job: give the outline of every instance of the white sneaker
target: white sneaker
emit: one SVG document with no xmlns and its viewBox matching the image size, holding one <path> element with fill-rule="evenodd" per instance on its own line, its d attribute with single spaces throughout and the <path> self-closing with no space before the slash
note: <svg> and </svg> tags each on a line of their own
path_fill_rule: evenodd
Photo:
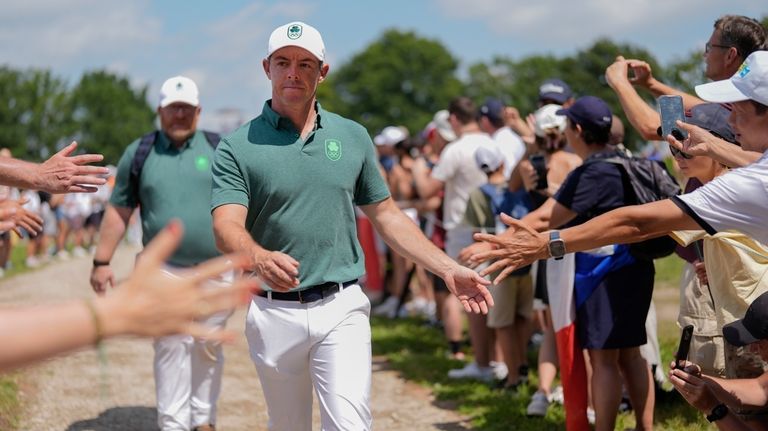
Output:
<svg viewBox="0 0 768 431">
<path fill-rule="evenodd" d="M 551 403 L 551 394 L 549 398 L 543 392 L 539 390 L 534 393 L 530 402 L 527 408 L 527 416 L 545 416 L 548 408 Z"/>
<path fill-rule="evenodd" d="M 62 260 L 68 260 L 70 257 L 69 253 L 65 250 L 61 249 L 63 250 L 59 250 L 55 255 L 57 259 Z"/>
<path fill-rule="evenodd" d="M 394 296 L 390 296 L 382 303 L 372 309 L 371 314 L 375 316 L 383 316 L 391 318 L 394 318 L 399 301 L 399 298 Z"/>
<path fill-rule="evenodd" d="M 75 257 L 84 257 L 87 255 L 87 251 L 83 248 L 78 246 L 73 248 L 72 253 Z"/>
<path fill-rule="evenodd" d="M 493 367 L 481 367 L 474 361 L 462 368 L 449 370 L 448 377 L 454 379 L 460 379 L 464 378 L 471 379 L 475 379 L 485 381 L 492 381 L 494 377 Z"/>
<path fill-rule="evenodd" d="M 587 418 L 590 425 L 594 425 L 595 423 L 595 411 L 593 408 L 589 407 L 587 409 Z"/>
<path fill-rule="evenodd" d="M 504 362 L 490 361 L 489 365 L 493 370 L 494 378 L 497 380 L 506 380 L 508 375 L 508 368 Z"/>
<path fill-rule="evenodd" d="M 39 259 L 35 256 L 30 256 L 26 258 L 25 262 L 26 266 L 30 268 L 34 268 L 39 267 L 41 263 Z"/>
<path fill-rule="evenodd" d="M 550 395 L 550 400 L 557 403 L 561 405 L 563 405 L 564 401 L 564 398 L 563 389 L 561 385 L 557 385 L 552 391 Z"/>
</svg>

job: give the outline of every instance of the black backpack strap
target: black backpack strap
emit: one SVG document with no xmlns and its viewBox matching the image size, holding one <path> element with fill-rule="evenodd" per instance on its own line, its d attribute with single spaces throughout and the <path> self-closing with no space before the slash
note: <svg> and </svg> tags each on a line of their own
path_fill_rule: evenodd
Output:
<svg viewBox="0 0 768 431">
<path fill-rule="evenodd" d="M 139 181 L 144 164 L 152 148 L 158 137 L 159 131 L 153 131 L 143 136 L 136 151 L 132 160 L 130 171 L 129 180 L 134 200 L 137 206 L 140 204 L 139 193 Z"/>
<path fill-rule="evenodd" d="M 206 139 L 213 149 L 216 149 L 219 142 L 220 142 L 221 136 L 218 134 L 214 132 L 208 131 L 203 131 L 203 133 Z"/>
</svg>

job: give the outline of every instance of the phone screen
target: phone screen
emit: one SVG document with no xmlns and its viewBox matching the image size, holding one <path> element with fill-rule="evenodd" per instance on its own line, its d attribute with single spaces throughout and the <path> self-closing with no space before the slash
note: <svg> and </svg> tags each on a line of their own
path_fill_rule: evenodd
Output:
<svg viewBox="0 0 768 431">
<path fill-rule="evenodd" d="M 683 328 L 677 352 L 675 356 L 675 368 L 679 368 L 682 369 L 684 365 L 684 361 L 687 360 L 691 341 L 694 329 L 693 325 L 688 325 Z"/>
<path fill-rule="evenodd" d="M 681 96 L 675 95 L 662 95 L 658 99 L 661 121 L 662 139 L 666 139 L 669 134 L 672 134 L 680 140 L 687 138 L 687 132 L 678 128 L 675 121 L 679 120 L 685 122 L 683 101 Z M 672 132 L 676 130 L 676 134 Z"/>
</svg>

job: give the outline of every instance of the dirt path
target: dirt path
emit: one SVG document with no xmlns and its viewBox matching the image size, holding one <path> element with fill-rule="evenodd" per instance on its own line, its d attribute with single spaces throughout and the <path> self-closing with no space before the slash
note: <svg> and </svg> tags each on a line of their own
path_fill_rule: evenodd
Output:
<svg viewBox="0 0 768 431">
<path fill-rule="evenodd" d="M 25 410 L 19 429 L 26 431 L 64 430 L 69 431 L 105 431 L 156 430 L 156 419 L 151 344 L 149 340 L 119 339 L 106 342 L 106 365 L 101 365 L 96 351 L 89 349 L 30 368 L 23 373 L 21 395 Z M 457 412 L 437 407 L 428 390 L 400 379 L 395 372 L 386 370 L 386 365 L 376 359 L 374 363 L 372 402 L 375 429 L 392 431 L 419 430 L 467 430 L 469 426 Z M 266 430 L 266 409 L 257 376 L 249 357 L 245 340 L 241 339 L 238 344 L 225 347 L 226 361 L 222 394 L 219 403 L 219 430 Z M 50 264 L 40 270 L 11 278 L 0 283 L 0 304 L 36 304 L 92 296 L 88 281 L 91 260 L 82 258 Z M 124 248 L 119 250 L 114 261 L 118 279 L 129 270 L 136 250 Z M 245 312 L 239 310 L 228 323 L 238 332 L 242 332 Z M 315 429 L 319 429 L 318 415 L 315 411 Z"/>
</svg>

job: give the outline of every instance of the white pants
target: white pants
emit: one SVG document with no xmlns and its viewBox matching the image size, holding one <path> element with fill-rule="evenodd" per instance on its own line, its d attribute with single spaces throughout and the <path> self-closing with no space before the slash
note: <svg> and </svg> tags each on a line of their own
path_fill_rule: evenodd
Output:
<svg viewBox="0 0 768 431">
<path fill-rule="evenodd" d="M 245 332 L 249 344 L 251 357 L 256 367 L 267 403 L 269 418 L 269 431 L 308 431 L 312 429 L 312 390 L 313 386 L 319 401 L 322 427 L 322 431 L 349 430 L 359 431 L 371 429 L 372 419 L 369 404 L 371 380 L 371 362 L 370 301 L 356 283 L 329 297 L 310 303 L 276 300 L 255 296 L 249 307 Z"/>
<path fill-rule="evenodd" d="M 163 431 L 187 431 L 200 425 L 216 424 L 216 403 L 219 397 L 224 359 L 221 344 L 196 339 L 188 335 L 173 335 L 155 339 L 153 345 L 155 353 L 154 360 L 154 371 L 158 416 L 158 426 Z M 202 321 L 207 327 L 223 328 L 232 311 L 226 311 L 213 315 Z M 208 284 L 213 288 L 221 286 L 221 282 L 212 280 Z"/>
</svg>

